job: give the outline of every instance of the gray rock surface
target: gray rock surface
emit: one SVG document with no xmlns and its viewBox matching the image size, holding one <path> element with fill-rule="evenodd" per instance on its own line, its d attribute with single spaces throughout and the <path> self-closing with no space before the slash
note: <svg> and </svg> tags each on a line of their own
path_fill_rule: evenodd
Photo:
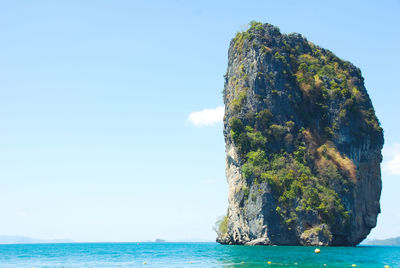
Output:
<svg viewBox="0 0 400 268">
<path fill-rule="evenodd" d="M 217 241 L 224 244 L 265 245 L 358 245 L 376 225 L 377 216 L 380 211 L 381 178 L 380 169 L 383 134 L 364 85 L 360 70 L 349 62 L 341 60 L 332 53 L 313 44 L 299 34 L 282 35 L 279 29 L 269 24 L 252 23 L 250 29 L 237 35 L 230 43 L 224 94 L 225 111 L 224 134 L 226 145 L 226 174 L 228 189 L 227 233 L 219 233 Z M 264 158 L 261 164 L 251 159 L 251 152 L 263 153 Z M 244 127 L 233 130 L 232 118 L 240 120 Z M 245 169 L 249 162 L 251 167 L 245 176 Z M 278 169 L 279 156 L 283 166 Z"/>
</svg>

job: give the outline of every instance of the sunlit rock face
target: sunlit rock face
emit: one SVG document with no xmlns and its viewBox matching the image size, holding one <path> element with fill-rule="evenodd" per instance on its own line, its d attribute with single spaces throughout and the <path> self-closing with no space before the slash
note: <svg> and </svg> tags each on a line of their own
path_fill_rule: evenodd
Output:
<svg viewBox="0 0 400 268">
<path fill-rule="evenodd" d="M 221 221 L 217 241 L 224 244 L 271 245 L 358 245 L 376 225 L 377 216 L 380 211 L 381 178 L 380 165 L 382 158 L 383 134 L 364 84 L 360 70 L 349 62 L 341 60 L 331 52 L 315 45 L 299 34 L 281 34 L 278 28 L 271 25 L 252 22 L 248 30 L 237 34 L 230 44 L 228 56 L 228 68 L 225 76 L 224 99 L 225 106 L 224 131 L 226 146 L 226 174 L 229 190 L 229 205 L 226 218 Z"/>
</svg>

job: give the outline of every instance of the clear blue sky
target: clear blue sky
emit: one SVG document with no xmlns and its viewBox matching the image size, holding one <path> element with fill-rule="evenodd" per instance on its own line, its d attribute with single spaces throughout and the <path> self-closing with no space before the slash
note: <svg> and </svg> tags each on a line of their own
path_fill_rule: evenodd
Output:
<svg viewBox="0 0 400 268">
<path fill-rule="evenodd" d="M 159 238 L 170 240 L 214 240 L 215 236 L 212 227 L 217 217 L 225 214 L 227 206 L 227 186 L 225 178 L 225 154 L 221 122 L 208 126 L 198 127 L 187 119 L 192 112 L 222 106 L 223 75 L 226 71 L 228 42 L 250 20 L 273 23 L 285 33 L 299 32 L 315 43 L 330 50 L 361 68 L 367 88 L 385 132 L 386 148 L 384 157 L 387 167 L 383 173 L 382 213 L 370 238 L 383 238 L 400 235 L 400 194 L 400 151 L 399 100 L 400 1 L 160 1 L 1 1 L 0 7 L 0 235 L 20 235 L 41 238 L 68 238 L 78 241 L 137 241 Z"/>
</svg>

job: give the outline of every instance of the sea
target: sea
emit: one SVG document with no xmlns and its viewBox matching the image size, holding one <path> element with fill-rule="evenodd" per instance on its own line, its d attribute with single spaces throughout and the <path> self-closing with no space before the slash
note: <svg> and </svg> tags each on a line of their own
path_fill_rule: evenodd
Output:
<svg viewBox="0 0 400 268">
<path fill-rule="evenodd" d="M 14 244 L 0 245 L 0 268 L 7 267 L 27 267 L 31 268 L 58 267 L 244 267 L 382 267 L 400 267 L 400 247 L 370 246 L 344 247 L 320 247 L 320 253 L 314 253 L 316 247 L 277 246 L 252 246 L 222 245 L 215 243 L 63 243 L 55 244 Z"/>
</svg>

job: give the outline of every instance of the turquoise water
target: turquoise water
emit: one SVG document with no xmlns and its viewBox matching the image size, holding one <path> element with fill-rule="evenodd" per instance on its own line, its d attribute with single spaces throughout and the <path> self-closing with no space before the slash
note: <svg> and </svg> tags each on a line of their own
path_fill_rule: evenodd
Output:
<svg viewBox="0 0 400 268">
<path fill-rule="evenodd" d="M 259 246 L 235 246 L 221 245 L 214 243 L 78 243 L 69 243 L 67 244 L 42 244 L 0 245 L 0 267 L 350 267 L 355 264 L 359 267 L 383 267 L 387 264 L 391 267 L 400 267 L 400 247 L 374 247 L 370 246 L 321 248 L 321 254 L 314 254 L 314 247 Z"/>
</svg>

